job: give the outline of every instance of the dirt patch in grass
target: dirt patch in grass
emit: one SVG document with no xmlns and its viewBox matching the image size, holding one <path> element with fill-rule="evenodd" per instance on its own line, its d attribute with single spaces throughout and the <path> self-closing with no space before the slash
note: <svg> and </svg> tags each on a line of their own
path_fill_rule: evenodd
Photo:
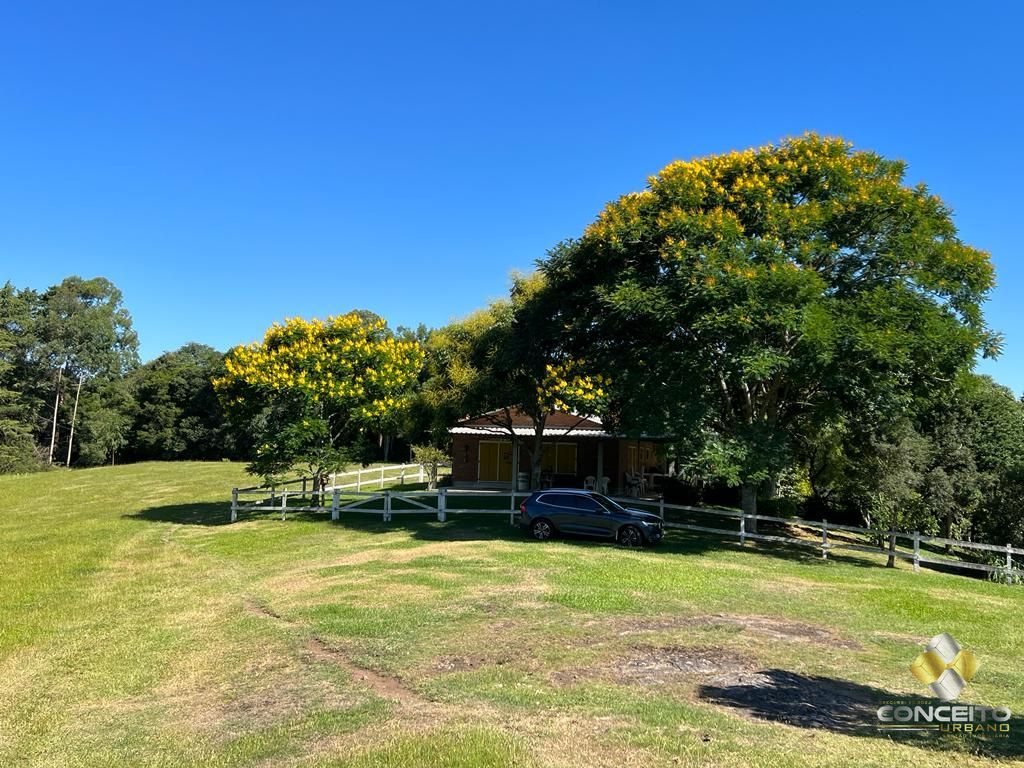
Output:
<svg viewBox="0 0 1024 768">
<path fill-rule="evenodd" d="M 562 685 L 570 685 L 594 679 L 622 685 L 639 686 L 656 686 L 677 684 L 709 683 L 717 685 L 734 685 L 756 677 L 757 666 L 752 658 L 715 646 L 673 646 L 669 647 L 649 646 L 631 646 L 621 659 L 608 663 L 583 669 L 561 670 L 550 674 L 552 682 Z"/>
<path fill-rule="evenodd" d="M 805 641 L 843 650 L 861 650 L 862 646 L 854 640 L 840 636 L 832 630 L 819 626 L 772 617 L 752 615 L 745 616 L 737 615 L 715 614 L 717 615 L 695 617 L 695 621 L 712 625 L 727 625 L 738 626 L 756 633 L 779 639 Z"/>
<path fill-rule="evenodd" d="M 863 647 L 855 641 L 844 637 L 830 629 L 810 624 L 773 617 L 753 615 L 714 614 L 708 615 L 687 616 L 620 618 L 615 621 L 617 635 L 623 636 L 690 628 L 697 626 L 731 626 L 775 639 L 794 640 L 814 643 L 841 650 L 859 650 Z"/>
<path fill-rule="evenodd" d="M 503 656 L 490 657 L 479 655 L 458 655 L 456 656 L 442 656 L 435 660 L 433 669 L 439 673 L 462 672 L 469 671 L 488 666 L 502 666 L 512 661 L 511 656 L 501 655 Z"/>
<path fill-rule="evenodd" d="M 721 684 L 726 683 L 731 684 L 750 675 L 755 669 L 749 659 L 719 647 L 631 647 L 631 657 L 614 668 L 615 682 L 632 685 L 662 685 L 679 681 L 688 682 L 698 678 Z"/>
</svg>

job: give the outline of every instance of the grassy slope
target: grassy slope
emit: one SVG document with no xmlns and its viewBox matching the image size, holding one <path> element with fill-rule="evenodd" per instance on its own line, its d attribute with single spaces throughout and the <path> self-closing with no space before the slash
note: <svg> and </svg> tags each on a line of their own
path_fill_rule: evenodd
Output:
<svg viewBox="0 0 1024 768">
<path fill-rule="evenodd" d="M 968 700 L 1024 710 L 1024 590 L 939 574 L 865 567 L 869 560 L 848 557 L 825 563 L 806 553 L 772 548 L 738 551 L 735 546 L 681 536 L 652 551 L 630 552 L 590 542 L 527 542 L 501 518 L 462 518 L 444 525 L 402 516 L 388 524 L 352 516 L 336 526 L 324 520 L 256 518 L 225 526 L 228 489 L 248 482 L 239 466 L 228 464 L 148 464 L 0 479 L 0 765 L 95 766 L 351 766 L 837 765 L 979 765 L 1021 757 L 1024 722 L 1015 721 L 1016 738 L 973 747 L 951 737 L 898 743 L 870 731 L 871 702 L 889 695 L 922 693 L 906 669 L 922 640 L 946 630 L 979 653 L 983 665 Z M 811 728 L 771 721 L 802 716 L 807 699 L 817 704 L 824 727 Z"/>
</svg>

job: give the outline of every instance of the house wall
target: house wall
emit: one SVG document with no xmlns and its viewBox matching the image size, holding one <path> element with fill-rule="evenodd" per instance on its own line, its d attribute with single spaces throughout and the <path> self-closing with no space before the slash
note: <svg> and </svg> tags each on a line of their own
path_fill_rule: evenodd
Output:
<svg viewBox="0 0 1024 768">
<path fill-rule="evenodd" d="M 603 475 L 610 477 L 610 491 L 615 492 L 623 485 L 623 478 L 619 468 L 624 466 L 621 451 L 620 441 L 616 439 L 574 438 L 570 437 L 562 439 L 552 438 L 544 443 L 574 443 L 577 447 L 576 475 L 571 478 L 560 478 L 560 482 L 581 487 L 586 477 L 592 475 L 599 480 L 597 464 L 598 445 L 603 444 Z M 472 484 L 478 481 L 479 444 L 481 440 L 490 441 L 500 440 L 499 436 L 452 435 L 452 481 L 459 484 Z M 530 452 L 524 445 L 521 450 L 518 469 L 522 472 L 529 472 Z"/>
<path fill-rule="evenodd" d="M 469 483 L 476 482 L 478 477 L 479 443 L 481 438 L 477 436 L 463 435 L 452 435 L 452 481 L 458 483 Z"/>
</svg>

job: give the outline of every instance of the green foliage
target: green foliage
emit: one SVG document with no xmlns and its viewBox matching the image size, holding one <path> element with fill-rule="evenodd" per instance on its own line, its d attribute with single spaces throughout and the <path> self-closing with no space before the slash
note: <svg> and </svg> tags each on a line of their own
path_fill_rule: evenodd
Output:
<svg viewBox="0 0 1024 768">
<path fill-rule="evenodd" d="M 127 379 L 133 398 L 132 421 L 127 458 L 131 460 L 164 459 L 218 459 L 237 455 L 235 431 L 227 428 L 226 418 L 211 381 L 223 372 L 223 354 L 205 345 L 187 344 L 178 350 L 167 353 L 133 371 Z M 244 443 L 245 431 L 238 433 Z"/>
<path fill-rule="evenodd" d="M 445 463 L 449 460 L 448 453 L 442 449 L 429 445 L 412 445 L 412 456 L 414 461 L 425 466 L 428 477 L 428 488 L 433 489 L 437 488 L 438 466 Z"/>
<path fill-rule="evenodd" d="M 68 377 L 75 378 L 82 374 L 87 378 L 104 375 L 117 376 L 125 374 L 138 363 L 138 338 L 132 327 L 131 316 L 122 305 L 122 293 L 112 283 L 104 278 L 83 279 L 72 275 L 46 291 L 42 298 L 44 309 L 39 319 L 39 332 L 42 343 L 42 352 L 49 360 L 51 369 L 64 366 Z"/>
<path fill-rule="evenodd" d="M 917 401 L 911 416 L 896 422 L 882 422 L 867 430 L 852 422 L 835 422 L 805 443 L 800 456 L 808 462 L 811 482 L 819 500 L 834 511 L 848 512 L 884 526 L 889 525 L 957 538 L 1024 545 L 1024 407 L 1011 392 L 985 376 L 964 373 L 951 385 Z"/>
<path fill-rule="evenodd" d="M 31 332 L 32 319 L 30 305 L 32 295 L 18 291 L 8 282 L 0 290 L 0 473 L 24 472 L 37 468 L 39 464 L 33 440 L 31 400 L 26 395 L 23 382 L 18 375 L 19 370 L 24 370 L 27 359 L 28 338 Z"/>
<path fill-rule="evenodd" d="M 671 164 L 651 179 L 646 190 L 611 202 L 579 240 L 561 245 L 541 266 L 561 304 L 565 324 L 584 357 L 616 374 L 612 401 L 624 422 L 651 427 L 651 421 L 680 435 L 710 434 L 719 442 L 715 467 L 721 479 L 751 487 L 782 472 L 802 440 L 837 418 L 861 424 L 893 423 L 909 412 L 915 399 L 937 389 L 971 364 L 977 352 L 996 353 L 1000 340 L 983 325 L 981 306 L 994 281 L 989 256 L 960 242 L 949 209 L 923 186 L 904 187 L 904 164 L 851 148 L 845 141 L 808 135 L 773 146 Z"/>
<path fill-rule="evenodd" d="M 128 383 L 122 377 L 96 381 L 82 396 L 80 407 L 81 428 L 78 432 L 78 458 L 80 463 L 88 466 L 106 463 L 115 463 L 119 452 L 129 443 L 134 405 Z"/>
</svg>

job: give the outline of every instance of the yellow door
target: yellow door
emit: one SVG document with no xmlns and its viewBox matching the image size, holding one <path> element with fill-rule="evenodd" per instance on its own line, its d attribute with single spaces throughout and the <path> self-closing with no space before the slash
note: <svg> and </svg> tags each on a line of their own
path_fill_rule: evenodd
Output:
<svg viewBox="0 0 1024 768">
<path fill-rule="evenodd" d="M 500 442 L 480 442 L 479 447 L 479 465 L 478 480 L 484 482 L 512 482 L 512 443 Z"/>
<path fill-rule="evenodd" d="M 486 482 L 495 482 L 498 478 L 498 464 L 499 444 L 491 442 L 481 442 L 479 445 L 479 463 L 478 480 Z"/>
<path fill-rule="evenodd" d="M 498 467 L 498 480 L 504 482 L 511 482 L 512 478 L 512 443 L 502 443 L 500 446 L 500 452 Z"/>
</svg>

